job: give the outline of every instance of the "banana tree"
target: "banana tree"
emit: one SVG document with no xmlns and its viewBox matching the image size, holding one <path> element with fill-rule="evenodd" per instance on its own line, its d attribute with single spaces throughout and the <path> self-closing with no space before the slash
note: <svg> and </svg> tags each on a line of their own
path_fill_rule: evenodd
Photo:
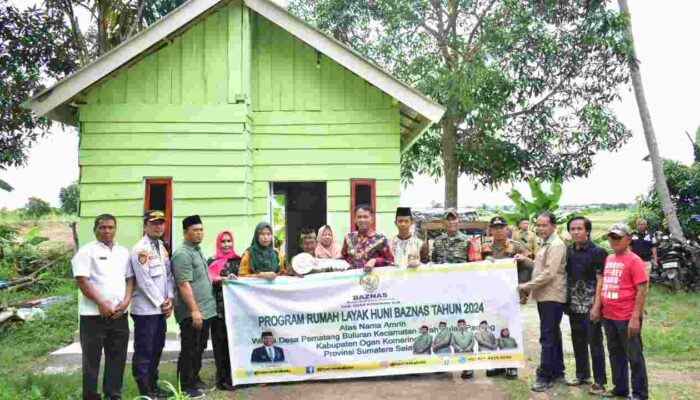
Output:
<svg viewBox="0 0 700 400">
<path fill-rule="evenodd" d="M 527 199 L 519 191 L 514 188 L 511 189 L 508 195 L 514 206 L 514 211 L 510 213 L 504 213 L 505 218 L 509 224 L 516 225 L 522 219 L 526 219 L 533 223 L 537 215 L 544 212 L 554 212 L 557 218 L 564 217 L 564 213 L 559 208 L 559 203 L 562 193 L 562 184 L 560 180 L 555 180 L 550 183 L 550 193 L 544 191 L 543 186 L 544 181 L 536 178 L 530 178 L 528 183 L 531 194 L 531 200 Z"/>
</svg>

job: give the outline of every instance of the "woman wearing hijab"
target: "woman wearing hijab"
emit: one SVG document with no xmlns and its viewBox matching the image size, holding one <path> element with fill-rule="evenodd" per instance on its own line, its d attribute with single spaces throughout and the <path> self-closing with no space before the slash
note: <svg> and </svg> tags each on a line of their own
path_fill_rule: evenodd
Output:
<svg viewBox="0 0 700 400">
<path fill-rule="evenodd" d="M 216 304 L 217 315 L 210 322 L 216 369 L 217 389 L 222 390 L 233 391 L 231 368 L 226 327 L 222 284 L 224 279 L 235 279 L 239 272 L 241 258 L 235 251 L 233 237 L 230 231 L 223 231 L 218 234 L 216 242 L 216 255 L 208 260 L 208 274 L 213 287 Z"/>
<path fill-rule="evenodd" d="M 251 246 L 247 249 L 242 258 L 239 270 L 239 276 L 257 277 L 266 279 L 273 280 L 279 275 L 285 275 L 284 259 L 280 256 L 279 251 L 274 248 L 273 241 L 272 229 L 269 223 L 265 222 L 260 222 L 255 229 L 254 237 L 251 242 Z"/>
<path fill-rule="evenodd" d="M 340 247 L 338 245 L 335 234 L 330 226 L 324 224 L 318 231 L 318 240 L 315 252 L 315 257 L 323 259 L 338 259 L 342 258 Z"/>
</svg>

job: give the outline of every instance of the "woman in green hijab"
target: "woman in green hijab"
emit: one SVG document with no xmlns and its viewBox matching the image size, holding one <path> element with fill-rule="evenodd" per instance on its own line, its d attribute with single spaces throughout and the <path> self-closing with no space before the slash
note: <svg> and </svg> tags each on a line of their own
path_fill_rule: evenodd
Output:
<svg viewBox="0 0 700 400">
<path fill-rule="evenodd" d="M 251 242 L 251 246 L 246 250 L 241 260 L 239 271 L 239 276 L 244 276 L 264 278 L 269 280 L 273 280 L 279 275 L 285 275 L 284 259 L 280 256 L 279 251 L 274 248 L 273 241 L 272 229 L 269 223 L 265 222 L 260 222 L 256 227 L 254 236 Z"/>
</svg>

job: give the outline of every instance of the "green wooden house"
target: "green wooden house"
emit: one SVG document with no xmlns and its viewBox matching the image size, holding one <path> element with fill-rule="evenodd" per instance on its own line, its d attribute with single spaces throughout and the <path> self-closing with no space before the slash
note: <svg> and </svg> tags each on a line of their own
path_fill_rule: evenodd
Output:
<svg viewBox="0 0 700 400">
<path fill-rule="evenodd" d="M 118 242 L 131 247 L 143 233 L 140 217 L 145 209 L 165 209 L 170 219 L 168 236 L 176 245 L 181 239 L 181 218 L 193 213 L 203 216 L 208 246 L 219 230 L 232 229 L 239 252 L 248 246 L 256 222 L 271 219 L 273 196 L 282 194 L 285 198 L 287 234 L 293 236 L 301 226 L 317 227 L 328 222 L 340 237 L 350 229 L 353 205 L 369 201 L 377 211 L 376 229 L 393 234 L 393 212 L 399 204 L 399 179 L 400 157 L 430 125 L 441 120 L 444 109 L 351 50 L 288 13 L 285 8 L 269 0 L 190 0 L 144 31 L 25 103 L 36 114 L 79 127 L 80 242 L 92 240 L 92 219 L 103 212 L 118 217 Z"/>
</svg>

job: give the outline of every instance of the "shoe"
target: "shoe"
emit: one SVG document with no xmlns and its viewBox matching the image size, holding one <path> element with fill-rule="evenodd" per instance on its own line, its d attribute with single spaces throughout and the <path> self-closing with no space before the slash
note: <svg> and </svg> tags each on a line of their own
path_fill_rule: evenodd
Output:
<svg viewBox="0 0 700 400">
<path fill-rule="evenodd" d="M 506 379 L 517 379 L 518 377 L 518 373 L 516 368 L 507 368 L 506 371 Z"/>
<path fill-rule="evenodd" d="M 487 377 L 491 377 L 499 375 L 503 373 L 505 371 L 502 369 L 489 369 L 486 371 L 486 375 Z"/>
<path fill-rule="evenodd" d="M 153 390 L 153 394 L 160 398 L 166 399 L 174 396 L 175 395 L 171 390 L 158 387 L 157 387 Z"/>
<path fill-rule="evenodd" d="M 602 396 L 605 392 L 605 386 L 597 383 L 593 383 L 590 388 L 589 390 L 589 394 L 598 396 Z"/>
<path fill-rule="evenodd" d="M 193 388 L 189 389 L 184 389 L 183 392 L 185 394 L 191 399 L 203 398 L 205 396 L 203 392 L 200 390 L 196 388 Z"/>
<path fill-rule="evenodd" d="M 603 392 L 600 396 L 607 398 L 624 397 L 628 397 L 628 394 L 621 394 L 615 391 L 615 389 L 614 389 L 607 391 Z"/>
<path fill-rule="evenodd" d="M 461 378 L 464 379 L 472 379 L 474 375 L 474 372 L 471 370 L 467 370 L 469 371 L 463 371 L 461 374 Z"/>
<path fill-rule="evenodd" d="M 531 388 L 531 391 L 538 392 L 543 392 L 550 389 L 554 386 L 551 382 L 543 380 L 537 379 L 534 383 Z"/>
<path fill-rule="evenodd" d="M 195 388 L 201 391 L 205 391 L 209 390 L 209 387 L 199 378 L 198 378 L 195 380 L 194 387 Z"/>
<path fill-rule="evenodd" d="M 569 386 L 576 387 L 577 387 L 590 384 L 590 380 L 589 379 L 585 379 L 575 378 L 565 383 Z"/>
<path fill-rule="evenodd" d="M 217 383 L 216 388 L 217 390 L 228 391 L 234 391 L 235 389 L 235 388 L 232 384 L 224 382 L 225 383 Z"/>
</svg>

